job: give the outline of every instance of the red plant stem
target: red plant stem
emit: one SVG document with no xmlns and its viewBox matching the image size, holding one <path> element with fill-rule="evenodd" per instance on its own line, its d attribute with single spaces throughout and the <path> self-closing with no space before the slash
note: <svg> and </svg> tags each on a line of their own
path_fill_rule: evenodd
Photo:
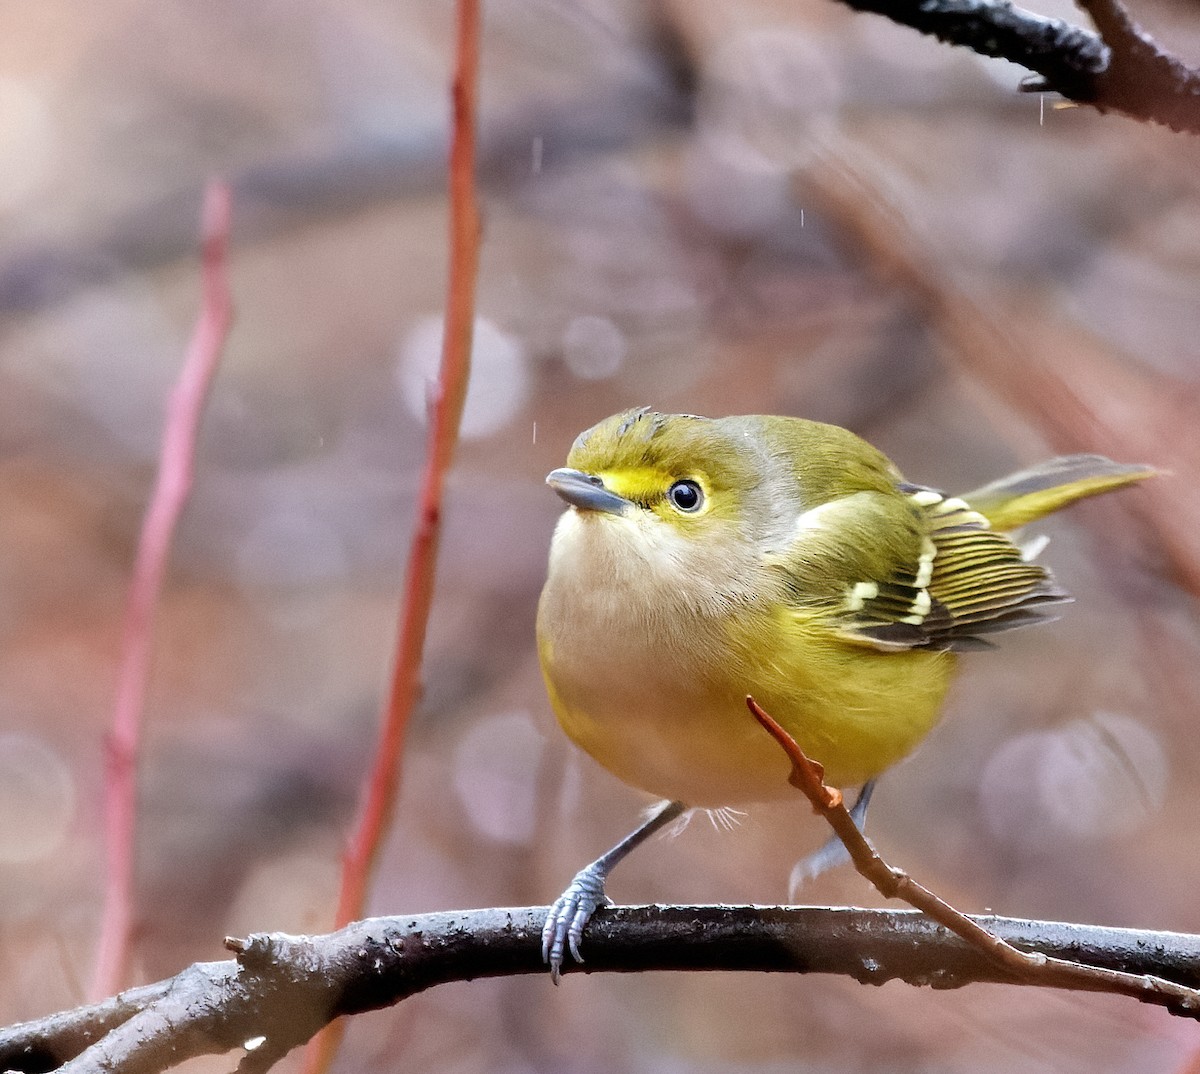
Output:
<svg viewBox="0 0 1200 1074">
<path fill-rule="evenodd" d="M 366 896 L 391 820 L 400 783 L 400 764 L 408 723 L 419 694 L 422 657 L 432 597 L 440 531 L 444 479 L 452 460 L 469 380 L 479 250 L 480 222 L 475 186 L 480 17 L 479 0 L 458 0 L 455 65 L 452 88 L 453 120 L 449 160 L 449 216 L 450 248 L 448 292 L 440 370 L 429 396 L 429 433 L 417 515 L 406 572 L 393 672 L 372 767 L 366 779 L 358 822 L 344 853 L 336 921 L 338 928 L 362 915 Z M 328 1069 L 343 1037 L 341 1021 L 326 1026 L 309 1044 L 303 1066 L 304 1074 L 320 1074 Z"/>
<path fill-rule="evenodd" d="M 227 184 L 213 179 L 206 189 L 202 218 L 202 304 L 181 372 L 168 404 L 156 483 L 141 531 L 124 618 L 112 726 L 107 738 L 104 825 L 108 856 L 100 939 L 91 987 L 93 999 L 109 995 L 123 985 L 132 934 L 138 761 L 141 726 L 151 664 L 154 620 L 175 528 L 191 489 L 198 427 L 233 315 L 227 273 L 227 255 L 231 215 L 231 195 Z"/>
<path fill-rule="evenodd" d="M 406 573 L 393 673 L 373 765 L 367 781 L 359 819 L 345 852 L 336 921 L 339 927 L 362 915 L 367 890 L 390 822 L 400 780 L 399 765 L 409 719 L 419 694 L 421 663 L 432 596 L 440 532 L 444 480 L 453 456 L 468 384 L 473 329 L 480 226 L 475 187 L 477 92 L 479 52 L 479 0 L 459 0 L 453 99 L 453 129 L 449 162 L 450 242 L 448 295 L 440 370 L 429 401 L 429 435 L 417 517 Z"/>
</svg>

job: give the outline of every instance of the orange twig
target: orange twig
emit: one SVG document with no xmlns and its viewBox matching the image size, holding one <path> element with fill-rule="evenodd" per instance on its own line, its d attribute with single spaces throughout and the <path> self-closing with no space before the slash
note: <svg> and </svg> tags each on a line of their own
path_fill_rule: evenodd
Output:
<svg viewBox="0 0 1200 1074">
<path fill-rule="evenodd" d="M 125 612 L 112 725 L 106 744 L 105 831 L 108 853 L 103 914 L 91 992 L 96 999 L 114 992 L 123 982 L 132 935 L 137 783 L 136 778 L 141 726 L 151 662 L 154 618 L 175 528 L 191 489 L 198 427 L 233 315 L 227 275 L 227 255 L 231 215 L 231 196 L 227 184 L 213 179 L 206 189 L 202 218 L 202 304 L 180 375 L 169 400 L 156 484 L 143 523 Z"/>
<path fill-rule="evenodd" d="M 478 0 L 460 0 L 456 70 L 453 87 L 454 132 L 450 155 L 450 214 L 451 250 L 448 299 L 440 371 L 429 402 L 430 426 L 427 456 L 420 490 L 418 515 L 407 568 L 394 667 L 381 732 L 357 827 L 346 851 L 336 920 L 339 927 L 360 915 L 399 784 L 399 764 L 407 723 L 419 692 L 419 674 L 430 607 L 440 531 L 443 485 L 455 446 L 469 377 L 480 226 L 474 184 L 477 68 L 478 64 Z"/>
<path fill-rule="evenodd" d="M 746 704 L 759 723 L 770 733 L 792 761 L 793 771 L 788 780 L 808 797 L 815 810 L 825 818 L 846 847 L 858 872 L 886 897 L 902 899 L 972 945 L 1015 978 L 1048 985 L 1120 994 L 1188 1013 L 1200 1012 L 1200 991 L 1155 976 L 1126 973 L 1020 950 L 982 927 L 903 872 L 884 861 L 860 831 L 843 802 L 841 792 L 824 784 L 822 767 L 807 757 L 792 737 L 749 696 Z"/>
<path fill-rule="evenodd" d="M 469 379 L 479 247 L 480 222 L 475 185 L 475 175 L 480 16 L 478 0 L 458 0 L 457 35 L 453 87 L 453 127 L 449 163 L 450 245 L 448 296 L 440 371 L 429 401 L 430 418 L 427 454 L 420 492 L 418 514 L 407 567 L 393 673 L 373 765 L 366 782 L 359 820 L 345 851 L 336 920 L 339 927 L 360 916 L 391 818 L 400 782 L 399 768 L 408 722 L 419 693 L 421 663 L 432 596 L 440 529 L 444 478 L 452 460 Z M 340 1040 L 332 1025 L 315 1040 L 304 1065 L 309 1072 L 326 1069 Z"/>
</svg>

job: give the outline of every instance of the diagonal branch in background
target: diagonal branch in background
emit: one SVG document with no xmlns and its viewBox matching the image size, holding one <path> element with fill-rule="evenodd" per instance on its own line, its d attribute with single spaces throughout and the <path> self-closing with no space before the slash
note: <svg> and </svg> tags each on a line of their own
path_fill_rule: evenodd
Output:
<svg viewBox="0 0 1200 1074">
<path fill-rule="evenodd" d="M 1177 131 L 1200 133 L 1200 73 L 1164 51 L 1156 42 L 1136 26 L 1118 0 L 1080 0 L 1097 25 L 1098 34 L 1056 19 L 1046 18 L 1002 0 L 842 0 L 851 9 L 878 14 L 949 44 L 964 46 L 981 55 L 1005 59 L 1028 69 L 1040 78 L 1027 89 L 1054 91 L 1073 101 L 1165 125 Z"/>
<path fill-rule="evenodd" d="M 333 1018 L 383 1008 L 437 985 L 477 978 L 532 974 L 545 979 L 539 936 L 549 907 L 485 909 L 369 919 L 324 936 L 257 935 L 227 942 L 237 959 L 192 965 L 176 976 L 105 1002 L 0 1030 L 0 1070 L 156 1074 L 195 1056 L 248 1048 L 241 1069 L 263 1070 Z M 1014 984 L 1012 973 L 922 914 L 907 910 L 699 905 L 610 907 L 599 910 L 588 928 L 588 968 L 570 965 L 563 972 L 734 971 L 838 974 L 876 985 L 892 980 L 945 989 L 983 982 Z M 1152 973 L 1188 986 L 1200 985 L 1200 936 L 979 916 L 968 919 L 1009 942 L 1051 958 L 1072 958 L 1132 974 Z M 1027 982 L 1094 991 L 1094 983 Z"/>
<path fill-rule="evenodd" d="M 1036 952 L 1023 951 L 991 932 L 911 878 L 907 873 L 888 864 L 871 846 L 845 806 L 841 792 L 823 783 L 823 768 L 804 754 L 796 741 L 749 696 L 746 701 L 751 713 L 787 754 L 794 767 L 789 781 L 807 797 L 816 811 L 826 819 L 847 850 L 858 872 L 886 897 L 902 899 L 979 950 L 988 959 L 1018 982 L 1058 987 L 1106 991 L 1160 1005 L 1193 1017 L 1200 1017 L 1200 991 L 1151 975 L 1129 973 Z"/>
<path fill-rule="evenodd" d="M 150 672 L 154 620 L 176 525 L 190 493 L 199 424 L 232 319 L 232 303 L 228 285 L 227 258 L 231 213 L 231 194 L 225 182 L 212 180 L 206 190 L 202 215 L 202 304 L 180 376 L 168 404 L 156 483 L 141 531 L 125 613 L 112 725 L 106 744 L 106 771 L 104 824 L 107 854 L 100 939 L 90 992 L 94 998 L 112 993 L 123 983 L 133 928 L 138 754 L 143 712 Z"/>
<path fill-rule="evenodd" d="M 872 267 L 909 292 L 925 311 L 952 367 L 981 383 L 1041 432 L 1053 448 L 1064 453 L 1093 451 L 1150 462 L 1172 477 L 1144 490 L 1128 508 L 1151 523 L 1154 538 L 1144 543 L 1162 552 L 1178 581 L 1200 596 L 1200 494 L 1200 437 L 1176 433 L 1200 427 L 1200 399 L 1189 382 L 1132 361 L 1123 361 L 1083 326 L 1064 324 L 1035 293 L 1023 293 L 1013 302 L 996 289 L 984 290 L 929 236 L 893 196 L 892 181 L 880 164 L 845 140 L 823 152 L 815 166 L 797 180 L 801 192 L 853 241 Z"/>
<path fill-rule="evenodd" d="M 408 559 L 391 682 L 372 765 L 365 783 L 358 821 L 344 853 L 336 922 L 339 927 L 362 915 L 368 889 L 390 824 L 399 788 L 401 759 L 408 724 L 419 695 L 421 666 L 433 591 L 441 524 L 444 481 L 455 449 L 469 381 L 481 228 L 476 190 L 476 146 L 480 37 L 480 0 L 458 0 L 452 99 L 452 125 L 449 162 L 449 278 L 440 369 L 428 401 L 429 425 L 426 457 L 419 495 L 416 524 Z M 305 1060 L 308 1074 L 327 1069 L 340 1040 L 333 1030 L 316 1043 Z"/>
</svg>

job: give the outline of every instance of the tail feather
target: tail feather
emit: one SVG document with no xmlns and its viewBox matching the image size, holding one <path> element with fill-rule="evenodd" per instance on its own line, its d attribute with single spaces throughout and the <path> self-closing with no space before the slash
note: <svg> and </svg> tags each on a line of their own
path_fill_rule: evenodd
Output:
<svg viewBox="0 0 1200 1074">
<path fill-rule="evenodd" d="M 1120 464 L 1096 454 L 1078 454 L 1053 459 L 996 481 L 961 497 L 975 510 L 986 517 L 994 529 L 1004 531 L 1015 529 L 1083 498 L 1117 489 L 1154 476 L 1157 472 L 1153 467 L 1134 464 Z"/>
</svg>

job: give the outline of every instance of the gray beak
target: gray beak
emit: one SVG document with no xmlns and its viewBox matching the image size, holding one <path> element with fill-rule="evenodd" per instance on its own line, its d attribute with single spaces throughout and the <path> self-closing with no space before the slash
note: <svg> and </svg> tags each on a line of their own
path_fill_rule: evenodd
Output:
<svg viewBox="0 0 1200 1074">
<path fill-rule="evenodd" d="M 560 468 L 552 471 L 546 478 L 546 483 L 567 503 L 581 510 L 601 512 L 622 515 L 630 505 L 629 501 L 607 489 L 600 478 L 571 468 Z"/>
</svg>

